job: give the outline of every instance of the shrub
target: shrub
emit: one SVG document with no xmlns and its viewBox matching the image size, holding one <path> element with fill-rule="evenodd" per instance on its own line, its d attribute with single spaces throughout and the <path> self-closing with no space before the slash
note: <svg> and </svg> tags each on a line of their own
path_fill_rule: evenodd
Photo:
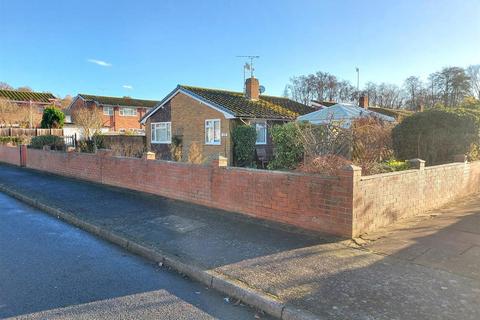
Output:
<svg viewBox="0 0 480 320">
<path fill-rule="evenodd" d="M 362 167 L 362 172 L 366 175 L 379 171 L 379 164 L 391 158 L 393 154 L 391 134 L 392 128 L 390 124 L 369 116 L 368 118 L 361 118 L 357 119 L 352 122 L 351 130 L 353 139 L 352 150 L 352 161 L 357 165 Z"/>
<path fill-rule="evenodd" d="M 0 136 L 0 144 L 8 144 L 17 145 L 24 144 L 26 141 L 25 137 L 15 136 Z"/>
<path fill-rule="evenodd" d="M 470 149 L 471 144 L 478 144 L 479 140 L 479 125 L 475 116 L 464 111 L 460 110 L 453 111 L 444 109 L 433 109 L 424 112 L 418 113 L 406 118 L 403 122 L 397 125 L 392 131 L 393 147 L 397 158 L 404 159 L 420 158 L 426 161 L 430 165 L 445 163 L 451 161 L 453 156 L 457 154 L 466 154 Z"/>
<path fill-rule="evenodd" d="M 300 134 L 300 125 L 294 122 L 293 122 L 282 125 L 275 125 L 272 127 L 271 134 L 274 145 L 274 158 L 268 165 L 268 169 L 295 169 L 302 160 L 304 153 L 304 148 Z"/>
<path fill-rule="evenodd" d="M 33 148 L 37 149 L 41 149 L 45 146 L 50 146 L 52 150 L 64 150 L 65 146 L 63 138 L 58 136 L 52 135 L 46 135 L 42 136 L 31 137 L 30 147 Z"/>
<path fill-rule="evenodd" d="M 248 125 L 241 125 L 234 128 L 232 135 L 234 147 L 234 161 L 236 166 L 247 167 L 252 167 L 255 156 L 256 132 L 255 127 Z"/>
<path fill-rule="evenodd" d="M 351 162 L 345 158 L 340 156 L 331 154 L 326 154 L 328 155 L 319 156 L 307 161 L 299 166 L 298 171 L 310 173 L 315 173 L 329 175 L 337 175 L 339 171 L 345 166 L 351 164 Z"/>
<path fill-rule="evenodd" d="M 106 148 L 106 147 L 103 135 L 99 134 L 94 134 L 91 139 L 82 140 L 78 142 L 78 147 L 80 150 L 80 152 L 89 153 L 95 153 L 97 149 L 102 149 Z"/>
<path fill-rule="evenodd" d="M 59 109 L 53 106 L 50 106 L 44 109 L 41 124 L 41 128 L 63 128 L 65 117 L 64 113 Z"/>
<path fill-rule="evenodd" d="M 170 149 L 172 160 L 176 161 L 180 161 L 182 160 L 183 150 L 183 142 L 182 137 L 178 135 L 175 135 L 172 137 Z"/>
<path fill-rule="evenodd" d="M 203 163 L 203 159 L 204 160 L 200 149 L 197 143 L 196 142 L 192 142 L 192 144 L 190 145 L 188 157 L 188 162 L 194 164 L 199 164 Z"/>
</svg>

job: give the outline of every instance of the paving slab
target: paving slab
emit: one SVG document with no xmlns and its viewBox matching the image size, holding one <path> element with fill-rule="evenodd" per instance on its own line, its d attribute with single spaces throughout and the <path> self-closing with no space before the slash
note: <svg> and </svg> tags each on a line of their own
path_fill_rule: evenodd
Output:
<svg viewBox="0 0 480 320">
<path fill-rule="evenodd" d="M 269 294 L 296 308 L 313 312 L 318 318 L 335 319 L 480 319 L 480 279 L 476 271 L 480 263 L 478 244 L 478 231 L 474 226 L 479 223 L 480 201 L 478 196 L 454 203 L 449 207 L 400 222 L 394 226 L 352 242 L 325 235 L 306 233 L 297 229 L 250 218 L 237 214 L 128 190 L 100 185 L 0 164 L 0 184 L 29 195 L 40 201 L 67 211 L 83 220 L 106 228 L 148 247 L 161 249 L 184 259 L 194 265 L 223 274 L 263 293 Z"/>
</svg>

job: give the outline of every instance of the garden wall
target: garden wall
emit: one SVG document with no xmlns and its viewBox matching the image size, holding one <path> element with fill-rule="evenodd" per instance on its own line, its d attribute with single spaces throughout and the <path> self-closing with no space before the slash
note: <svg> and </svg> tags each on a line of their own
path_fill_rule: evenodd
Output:
<svg viewBox="0 0 480 320">
<path fill-rule="evenodd" d="M 433 209 L 438 208 L 452 200 L 480 191 L 480 160 L 469 163 L 460 162 L 428 167 L 421 166 L 416 170 L 412 170 L 368 176 L 360 176 L 357 171 L 354 179 L 353 234 L 360 235 L 390 224 L 399 219 L 415 215 Z"/>
<path fill-rule="evenodd" d="M 3 145 L 0 145 L 0 161 L 11 164 L 16 165 L 20 165 L 20 151 L 19 147 L 15 147 Z"/>
<path fill-rule="evenodd" d="M 316 231 L 321 231 L 347 237 L 351 236 L 352 171 L 348 170 L 338 177 L 331 177 L 316 175 L 235 168 L 219 167 L 217 160 L 210 165 L 197 165 L 177 162 L 120 157 L 112 156 L 109 150 L 101 150 L 96 154 L 70 153 L 28 149 L 26 167 L 105 184 L 142 191 L 217 208 L 241 213 L 259 218 L 288 224 Z"/>
<path fill-rule="evenodd" d="M 439 207 L 452 200 L 480 191 L 480 162 L 465 163 L 461 162 L 444 165 L 428 167 L 421 165 L 419 169 L 362 177 L 360 167 L 348 166 L 336 177 L 296 173 L 225 167 L 220 167 L 217 160 L 210 165 L 195 165 L 186 163 L 112 156 L 112 151 L 102 149 L 96 154 L 48 151 L 27 149 L 25 163 L 30 168 L 115 186 L 127 188 L 177 199 L 297 226 L 302 228 L 350 237 L 370 232 L 404 217 L 412 216 Z M 0 146 L 0 161 L 19 165 L 19 147 Z"/>
</svg>

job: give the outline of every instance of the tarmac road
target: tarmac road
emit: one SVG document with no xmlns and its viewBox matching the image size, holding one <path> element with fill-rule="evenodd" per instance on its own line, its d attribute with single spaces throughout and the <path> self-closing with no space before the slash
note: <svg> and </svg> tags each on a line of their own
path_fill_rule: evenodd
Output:
<svg viewBox="0 0 480 320">
<path fill-rule="evenodd" d="M 141 258 L 132 255 L 89 234 L 0 193 L 0 318 L 15 317 L 19 319 L 212 319 L 242 319 L 267 318 L 249 307 L 241 304 L 237 304 L 224 296 L 165 268 L 156 266 Z"/>
</svg>

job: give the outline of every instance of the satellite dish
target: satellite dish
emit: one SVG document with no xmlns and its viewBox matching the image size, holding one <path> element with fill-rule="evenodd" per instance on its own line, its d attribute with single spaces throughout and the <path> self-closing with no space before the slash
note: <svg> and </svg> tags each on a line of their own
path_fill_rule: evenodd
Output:
<svg viewBox="0 0 480 320">
<path fill-rule="evenodd" d="M 265 91 L 266 90 L 264 86 L 262 85 L 260 85 L 259 88 L 260 94 L 263 94 Z"/>
</svg>

